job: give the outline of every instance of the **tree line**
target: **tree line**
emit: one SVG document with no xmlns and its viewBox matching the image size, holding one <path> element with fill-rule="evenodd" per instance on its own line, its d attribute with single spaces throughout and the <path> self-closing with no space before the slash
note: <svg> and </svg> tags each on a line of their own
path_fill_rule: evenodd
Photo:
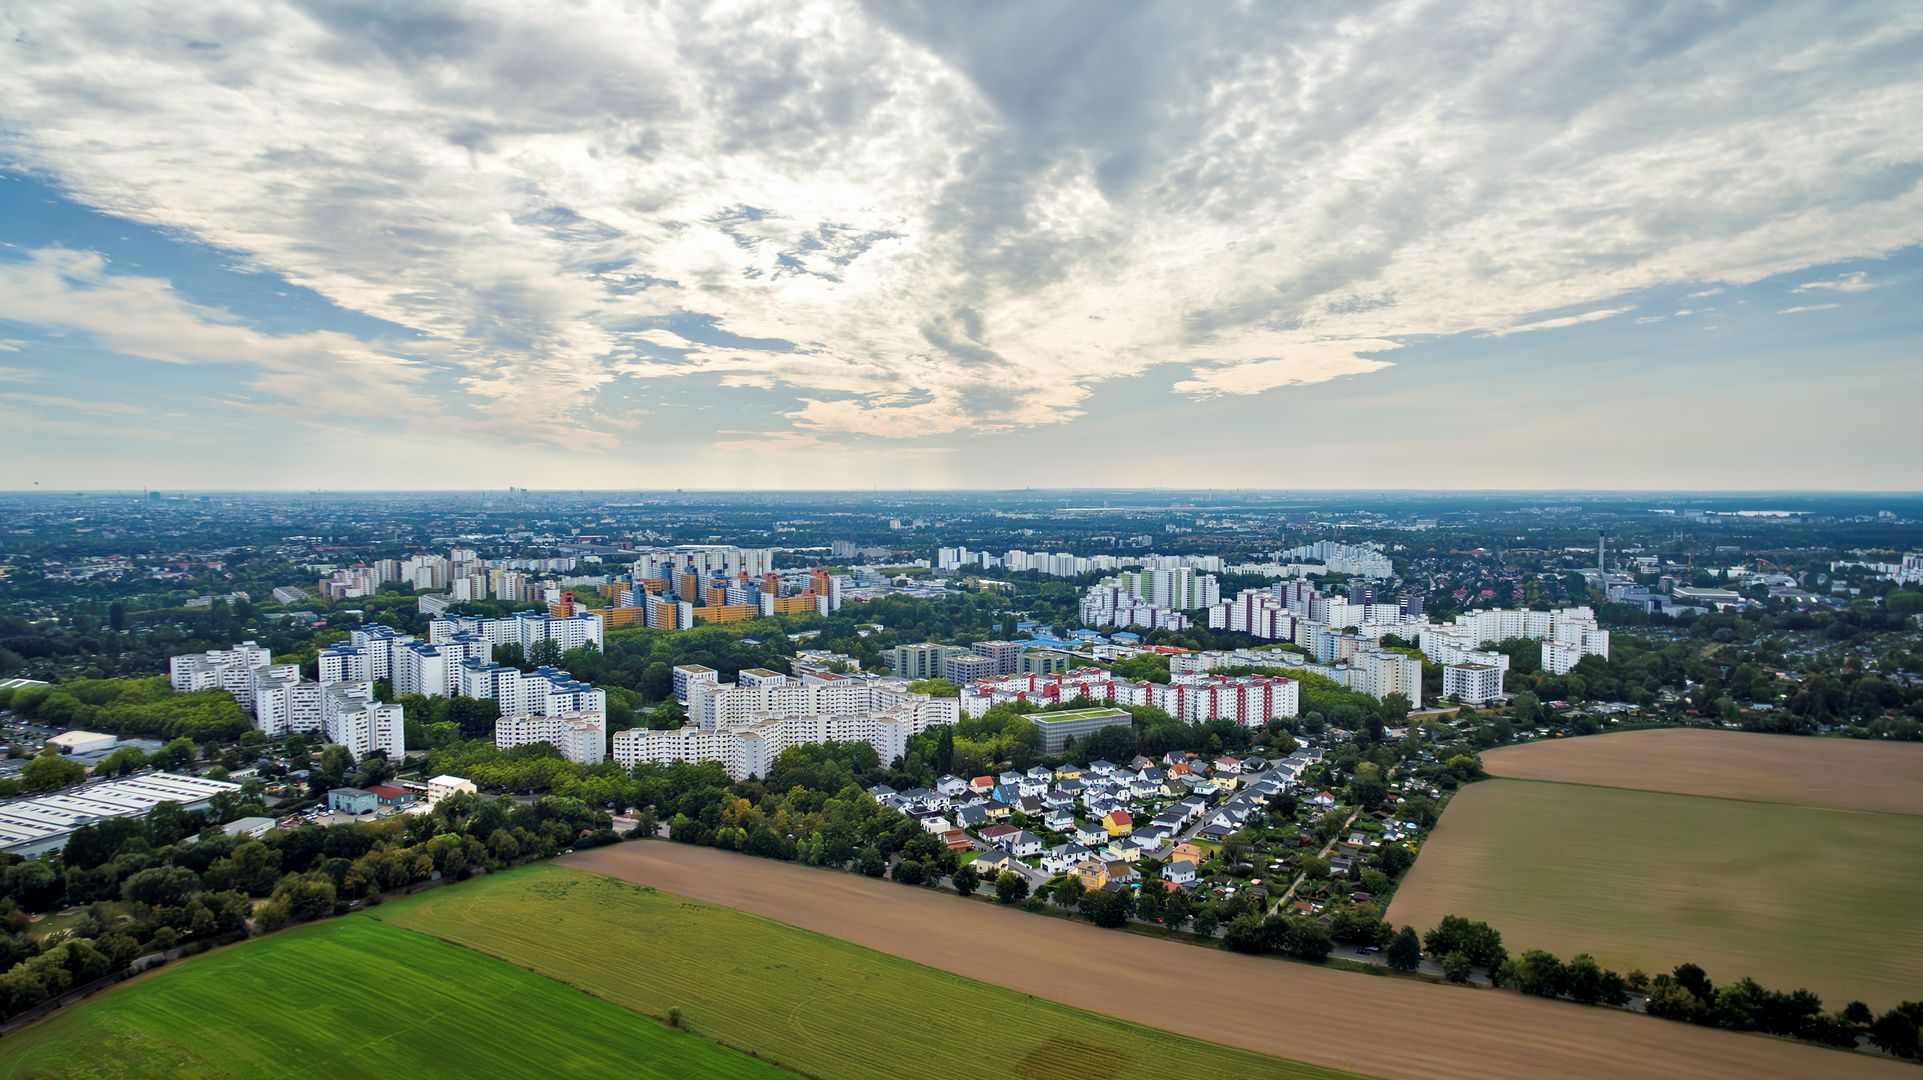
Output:
<svg viewBox="0 0 1923 1080">
<path fill-rule="evenodd" d="M 225 835 L 220 827 L 233 810 L 186 811 L 176 804 L 162 803 L 144 817 L 109 819 L 77 829 L 59 854 L 38 860 L 0 859 L 0 1016 L 15 1015 L 93 980 L 123 969 L 140 955 L 245 936 L 250 921 L 259 932 L 271 932 L 291 921 L 342 914 L 358 899 L 377 904 L 381 893 L 423 882 L 436 873 L 457 879 L 577 847 L 616 842 L 610 816 L 577 801 L 553 796 L 530 805 L 458 794 L 441 801 L 431 813 L 373 823 L 270 831 L 262 839 Z M 69 907 L 86 909 L 69 928 L 37 938 L 31 936 L 32 916 Z"/>
</svg>

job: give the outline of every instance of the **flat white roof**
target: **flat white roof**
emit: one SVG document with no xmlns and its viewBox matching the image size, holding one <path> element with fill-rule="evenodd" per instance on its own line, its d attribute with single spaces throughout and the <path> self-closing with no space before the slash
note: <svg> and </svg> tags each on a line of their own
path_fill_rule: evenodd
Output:
<svg viewBox="0 0 1923 1080">
<path fill-rule="evenodd" d="M 0 850 L 30 845 L 53 845 L 75 829 L 106 818 L 143 815 L 162 802 L 175 802 L 189 807 L 201 804 L 222 791 L 239 791 L 240 784 L 175 774 L 155 773 L 98 782 L 52 794 L 0 803 Z"/>
</svg>

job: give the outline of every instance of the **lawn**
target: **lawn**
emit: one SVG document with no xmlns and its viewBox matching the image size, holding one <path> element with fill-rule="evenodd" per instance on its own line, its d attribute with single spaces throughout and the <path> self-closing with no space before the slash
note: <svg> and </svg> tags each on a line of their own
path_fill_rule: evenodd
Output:
<svg viewBox="0 0 1923 1080">
<path fill-rule="evenodd" d="M 103 992 L 0 1041 L 0 1076 L 41 1079 L 98 1076 L 196 1080 L 251 1077 L 389 1080 L 435 1078 L 579 1077 L 630 1080 L 779 1080 L 791 1074 L 498 960 L 359 916 L 348 916 L 203 955 Z"/>
<path fill-rule="evenodd" d="M 904 1076 L 1012 1075 L 1043 1080 L 1159 1080 L 1171 1074 L 1286 1078 L 1339 1077 L 1355 1075 L 1212 1044 L 1038 999 L 729 908 L 710 906 L 610 878 L 550 865 L 537 865 L 383 906 L 374 914 L 384 921 L 470 947 L 561 979 L 607 1000 L 658 1016 L 677 1006 L 691 1029 L 725 1044 L 827 1080 L 899 1080 Z"/>
<path fill-rule="evenodd" d="M 1567 957 L 1586 951 L 1616 970 L 1666 971 L 1682 962 L 1698 963 L 1720 982 L 1749 976 L 1774 989 L 1814 989 L 1831 1009 L 1860 998 L 1879 1010 L 1923 996 L 1923 921 L 1915 917 L 1915 898 L 1923 893 L 1923 817 L 1865 813 L 1540 781 L 1492 780 L 1469 786 L 1457 794 L 1388 909 L 1391 922 L 1427 928 L 1449 913 L 1487 921 L 1501 931 L 1512 954 L 1536 946 Z"/>
</svg>

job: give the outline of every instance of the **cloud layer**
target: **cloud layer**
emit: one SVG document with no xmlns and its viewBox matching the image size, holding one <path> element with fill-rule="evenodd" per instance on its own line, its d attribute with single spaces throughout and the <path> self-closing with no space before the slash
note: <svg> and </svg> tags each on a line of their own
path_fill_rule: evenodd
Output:
<svg viewBox="0 0 1923 1080">
<path fill-rule="evenodd" d="M 799 452 L 843 439 L 995 432 L 1075 418 L 1097 385 L 1175 364 L 1172 408 L 1189 396 L 1237 395 L 1376 371 L 1411 336 L 1548 329 L 1622 313 L 1609 299 L 1668 282 L 1743 282 L 1923 240 L 1923 9 L 1900 3 L 1449 5 L 1411 2 L 1195 7 L 1170 3 L 426 4 L 231 2 L 168 6 L 77 2 L 8 8 L 0 93 L 0 151 L 100 209 L 202 238 L 337 302 L 422 334 L 410 355 L 333 340 L 255 342 L 271 369 L 260 389 L 340 409 L 373 400 L 418 419 L 438 411 L 418 387 L 422 362 L 455 373 L 462 402 L 514 437 L 594 450 L 615 447 L 647 419 L 597 406 L 614 383 L 705 375 L 782 396 L 765 432 L 718 434 L 727 446 Z M 42 257 L 13 319 L 117 332 L 77 310 L 110 297 L 174 329 L 128 350 L 170 362 L 225 355 L 245 331 L 222 314 L 181 307 L 156 282 L 78 285 Z M 1840 293 L 1867 286 L 1857 278 L 1807 286 Z"/>
</svg>

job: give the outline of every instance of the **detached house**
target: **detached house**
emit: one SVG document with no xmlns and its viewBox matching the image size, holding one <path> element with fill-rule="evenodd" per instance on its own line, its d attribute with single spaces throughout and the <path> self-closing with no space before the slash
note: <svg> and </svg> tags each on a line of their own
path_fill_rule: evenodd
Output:
<svg viewBox="0 0 1923 1080">
<path fill-rule="evenodd" d="M 1109 883 L 1109 875 L 1105 863 L 1095 859 L 1087 859 L 1073 866 L 1071 873 L 1088 889 L 1101 889 Z"/>
</svg>

